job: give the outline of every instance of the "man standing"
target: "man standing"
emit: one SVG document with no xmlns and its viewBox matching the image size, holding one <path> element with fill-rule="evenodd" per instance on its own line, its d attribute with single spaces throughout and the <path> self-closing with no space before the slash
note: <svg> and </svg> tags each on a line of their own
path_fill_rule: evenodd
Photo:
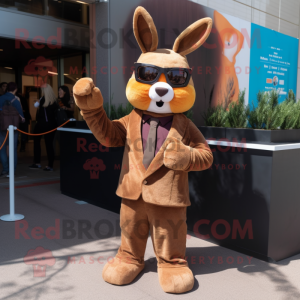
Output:
<svg viewBox="0 0 300 300">
<path fill-rule="evenodd" d="M 7 93 L 1 96 L 0 99 L 0 110 L 2 110 L 3 106 L 7 101 L 11 102 L 11 105 L 16 108 L 22 118 L 24 118 L 22 107 L 20 103 L 17 99 L 15 95 L 17 91 L 17 87 L 16 83 L 12 82 L 11 82 L 7 84 Z M 6 144 L 7 146 L 9 141 L 7 139 L 5 146 L 4 144 L 2 148 L 0 151 L 0 158 L 3 168 L 2 172 L 0 175 L 0 177 L 9 177 L 9 162 L 6 150 Z M 17 162 L 17 149 L 18 135 L 18 131 L 14 131 L 14 167 L 16 170 Z M 0 129 L 0 146 L 2 145 L 5 139 L 7 131 L 1 131 Z"/>
</svg>

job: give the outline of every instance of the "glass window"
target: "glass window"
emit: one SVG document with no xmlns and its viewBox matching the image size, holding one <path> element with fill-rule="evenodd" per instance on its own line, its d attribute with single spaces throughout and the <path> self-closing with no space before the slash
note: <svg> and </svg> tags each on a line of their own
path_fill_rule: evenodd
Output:
<svg viewBox="0 0 300 300">
<path fill-rule="evenodd" d="M 76 2 L 64 0 L 58 1 L 52 0 L 48 0 L 48 15 L 54 17 L 63 19 L 84 24 L 89 24 L 89 6 L 86 4 L 84 4 Z"/>
<path fill-rule="evenodd" d="M 3 66 L 5 67 L 0 67 L 0 83 L 3 82 L 7 82 L 7 83 L 11 82 L 15 82 L 15 70 L 10 66 Z M 1 92 L 0 90 L 0 94 L 1 96 Z"/>
<path fill-rule="evenodd" d="M 24 12 L 42 15 L 44 14 L 44 1 L 38 0 L 30 0 L 32 1 L 24 0 L 0 0 L 0 6 L 11 9 Z"/>
<path fill-rule="evenodd" d="M 41 15 L 48 15 L 52 17 L 62 19 L 87 25 L 89 24 L 89 5 L 68 0 L 0 0 L 0 6 L 10 9 L 29 13 Z"/>
<path fill-rule="evenodd" d="M 61 58 L 60 67 L 61 65 L 61 71 L 64 74 L 60 74 L 61 78 L 60 83 L 61 81 L 61 84 L 66 86 L 70 89 L 71 97 L 73 97 L 73 87 L 77 81 L 77 80 L 81 78 L 89 75 L 89 54 L 84 53 L 79 55 Z M 78 120 L 82 120 L 82 117 L 79 110 L 77 106 L 75 106 L 74 111 L 74 117 Z"/>
<path fill-rule="evenodd" d="M 41 97 L 41 91 L 40 86 L 44 83 L 48 83 L 52 88 L 57 98 L 58 94 L 58 79 L 57 64 L 57 60 L 51 60 L 44 58 L 44 62 L 42 61 L 35 62 L 34 68 L 32 73 L 30 70 L 26 69 L 22 73 L 22 92 L 27 100 L 28 101 L 29 109 L 32 121 L 35 121 L 36 109 L 33 105 L 35 101 Z M 44 73 L 43 66 L 45 65 L 49 66 L 49 62 L 51 63 L 51 67 L 48 67 Z"/>
</svg>

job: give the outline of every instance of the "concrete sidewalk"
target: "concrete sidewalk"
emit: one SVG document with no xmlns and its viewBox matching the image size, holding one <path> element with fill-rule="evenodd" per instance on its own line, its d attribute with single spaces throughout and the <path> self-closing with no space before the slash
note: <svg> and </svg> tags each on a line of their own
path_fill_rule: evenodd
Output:
<svg viewBox="0 0 300 300">
<path fill-rule="evenodd" d="M 78 204 L 77 200 L 61 195 L 58 183 L 50 184 L 44 181 L 43 185 L 26 185 L 20 184 L 16 189 L 16 213 L 25 214 L 25 219 L 21 223 L 0 222 L 0 299 L 90 299 L 132 299 L 226 299 L 230 300 L 241 299 L 300 299 L 300 254 L 275 264 L 266 263 L 239 253 L 220 247 L 208 242 L 191 236 L 187 237 L 187 255 L 189 264 L 195 275 L 195 286 L 191 292 L 181 295 L 165 294 L 161 289 L 158 281 L 157 270 L 151 240 L 148 241 L 145 258 L 146 262 L 146 268 L 132 284 L 123 287 L 110 285 L 103 281 L 101 275 L 104 264 L 112 259 L 116 252 L 120 243 L 119 215 L 88 204 Z M 30 250 L 39 251 L 40 247 L 49 250 L 53 258 L 42 261 L 36 260 L 25 263 L 24 258 Z M 6 186 L 0 186 L 0 215 L 7 214 L 9 210 L 9 191 Z M 89 229 L 85 235 L 78 228 L 81 223 L 81 228 L 91 225 Z M 44 262 L 49 264 L 43 267 L 37 267 Z M 67 231 L 66 226 L 73 229 Z M 98 231 L 93 229 L 96 227 L 101 229 Z M 57 231 L 50 227 L 56 227 Z"/>
</svg>

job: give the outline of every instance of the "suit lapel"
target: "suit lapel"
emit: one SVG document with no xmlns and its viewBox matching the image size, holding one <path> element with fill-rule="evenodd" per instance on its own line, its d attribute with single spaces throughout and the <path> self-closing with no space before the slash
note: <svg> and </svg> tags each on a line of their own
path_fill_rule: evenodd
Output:
<svg viewBox="0 0 300 300">
<path fill-rule="evenodd" d="M 166 143 L 169 138 L 174 138 L 179 139 L 181 142 L 185 133 L 188 122 L 188 119 L 182 114 L 174 114 L 173 120 L 172 123 L 171 128 L 165 142 L 163 144 L 158 152 L 145 172 L 144 178 L 148 177 L 161 167 L 163 164 L 163 155 Z M 143 160 L 143 153 L 142 151 L 142 156 L 141 160 Z"/>
<path fill-rule="evenodd" d="M 128 151 L 132 151 L 135 159 L 135 161 L 131 163 L 133 163 L 133 166 L 128 166 L 129 168 L 131 167 L 136 168 L 141 171 L 142 174 L 144 174 L 146 170 L 143 164 L 143 149 L 141 131 L 142 111 L 137 109 L 134 109 L 131 114 L 131 118 L 130 118 L 128 131 L 129 133 L 127 142 L 129 146 L 130 150 Z"/>
</svg>

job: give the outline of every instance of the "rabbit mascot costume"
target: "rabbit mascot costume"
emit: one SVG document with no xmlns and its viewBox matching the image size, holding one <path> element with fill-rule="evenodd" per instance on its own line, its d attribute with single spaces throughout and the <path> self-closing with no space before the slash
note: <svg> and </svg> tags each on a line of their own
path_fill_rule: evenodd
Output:
<svg viewBox="0 0 300 300">
<path fill-rule="evenodd" d="M 191 108 L 195 101 L 195 90 L 186 56 L 201 46 L 210 34 L 212 21 L 209 17 L 197 21 L 183 31 L 175 41 L 173 49 L 157 49 L 158 43 L 157 31 L 152 18 L 143 7 L 138 7 L 135 11 L 133 19 L 134 34 L 142 53 L 135 65 L 135 71 L 129 81 L 126 90 L 127 99 L 135 108 L 130 114 L 118 120 L 110 121 L 104 110 L 102 94 L 90 78 L 83 78 L 77 81 L 73 89 L 75 100 L 84 118 L 93 134 L 102 145 L 109 147 L 117 147 L 124 146 L 124 153 L 119 183 L 116 193 L 122 200 L 120 214 L 121 244 L 113 261 L 105 265 L 102 275 L 106 282 L 116 285 L 130 284 L 144 268 L 144 257 L 147 240 L 150 232 L 158 267 L 158 280 L 164 292 L 171 293 L 183 293 L 193 289 L 194 277 L 185 258 L 187 228 L 186 221 L 186 208 L 190 205 L 188 181 L 188 172 L 208 169 L 212 165 L 213 155 L 201 132 L 183 113 Z"/>
</svg>

